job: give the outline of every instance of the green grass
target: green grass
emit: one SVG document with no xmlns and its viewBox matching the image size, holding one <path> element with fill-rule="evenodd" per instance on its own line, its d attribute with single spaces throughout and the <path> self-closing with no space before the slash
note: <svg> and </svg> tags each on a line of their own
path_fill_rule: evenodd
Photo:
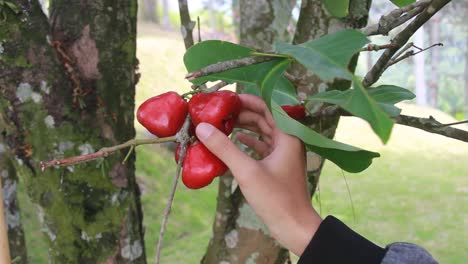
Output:
<svg viewBox="0 0 468 264">
<path fill-rule="evenodd" d="M 382 146 L 367 124 L 353 118 L 343 118 L 336 137 L 342 141 L 379 152 L 383 155 L 365 172 L 358 174 L 344 173 L 349 185 L 355 211 L 354 217 L 342 171 L 329 161 L 324 168 L 320 185 L 320 203 L 314 200 L 315 207 L 325 216 L 332 213 L 354 229 L 375 242 L 384 245 L 396 241 L 407 241 L 416 243 L 426 248 L 442 263 L 461 263 L 467 259 L 468 220 L 468 144 L 423 132 L 419 130 L 397 126 L 388 145 Z M 179 185 L 167 230 L 162 255 L 162 263 L 197 263 L 203 255 L 209 242 L 216 203 L 217 181 L 205 189 L 193 191 Z M 146 25 L 139 28 L 138 54 L 142 76 L 137 89 L 137 105 L 147 98 L 168 90 L 188 90 L 190 84 L 183 79 L 185 72 L 182 62 L 184 48 L 179 33 L 161 31 Z M 142 146 L 137 148 L 137 178 L 142 188 L 142 199 L 145 218 L 144 223 L 146 230 L 146 246 L 149 263 L 153 262 L 163 209 L 167 199 L 175 170 L 173 154 L 165 148 L 158 146 Z M 21 201 L 31 263 L 47 263 L 47 252 L 33 206 L 29 202 L 22 191 Z M 432 115 L 445 122 L 452 119 L 434 110 L 403 105 L 406 113 Z M 144 133 L 143 128 L 136 124 L 141 137 Z"/>
</svg>

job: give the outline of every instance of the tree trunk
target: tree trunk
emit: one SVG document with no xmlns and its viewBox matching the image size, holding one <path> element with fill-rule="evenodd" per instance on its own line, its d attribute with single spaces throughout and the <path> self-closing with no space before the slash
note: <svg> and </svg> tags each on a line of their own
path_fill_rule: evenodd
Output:
<svg viewBox="0 0 468 264">
<path fill-rule="evenodd" d="M 207 2 L 208 6 L 208 10 L 210 14 L 210 27 L 213 32 L 216 31 L 217 27 L 216 14 L 214 4 L 214 0 L 208 0 Z"/>
<path fill-rule="evenodd" d="M 464 118 L 467 119 L 468 119 L 468 37 L 467 35 L 465 42 L 466 40 L 465 49 L 465 59 L 464 78 L 464 103 L 465 101 L 464 108 Z"/>
<path fill-rule="evenodd" d="M 162 15 L 162 24 L 163 28 L 168 29 L 172 28 L 171 27 L 170 18 L 169 9 L 169 5 L 168 0 L 162 0 L 162 6 L 163 10 Z"/>
<path fill-rule="evenodd" d="M 224 175 L 219 183 L 215 221 L 213 227 L 213 235 L 202 263 L 275 263 L 280 264 L 289 262 L 289 252 L 276 242 L 270 235 L 268 230 L 245 201 L 244 197 L 230 175 Z M 288 8 L 284 8 L 285 1 L 275 0 L 254 1 L 240 0 L 240 28 L 241 44 L 265 51 L 271 50 L 273 42 L 287 40 L 289 36 L 285 33 L 291 15 L 292 5 Z M 304 0 L 302 6 L 294 43 L 300 43 L 343 28 L 365 26 L 370 3 L 366 1 L 351 1 L 350 16 L 346 19 L 340 20 L 331 18 L 323 8 L 321 0 L 309 1 Z M 298 92 L 304 94 L 311 94 L 324 85 L 319 79 L 310 74 L 304 77 L 305 69 L 297 65 L 291 71 L 298 79 L 303 78 L 301 82 L 303 85 L 298 87 Z M 309 154 L 308 163 L 308 177 L 315 187 L 323 164 L 323 159 L 314 154 Z M 323 133 L 328 136 L 333 137 L 338 120 L 333 120 L 324 125 Z M 337 82 L 329 87 L 336 89 L 349 84 L 349 82 Z M 354 68 L 358 56 L 352 62 Z"/>
<path fill-rule="evenodd" d="M 50 25 L 36 1 L 15 0 L 21 11 L 19 15 L 9 14 L 4 25 L 0 26 L 0 37 L 3 47 L 0 56 L 0 108 L 7 128 L 1 135 L 15 157 L 15 167 L 32 201 L 39 207 L 39 217 L 49 244 L 49 263 L 146 263 L 139 192 L 134 173 L 134 154 L 125 165 L 120 164 L 125 155 L 125 151 L 110 156 L 98 163 L 93 162 L 75 166 L 49 168 L 42 173 L 39 161 L 87 153 L 133 138 L 135 134 L 133 126 L 136 58 L 136 1 L 111 0 L 71 1 L 56 0 L 50 2 Z"/>
<path fill-rule="evenodd" d="M 425 74 L 425 53 L 423 52 L 413 57 L 414 59 L 414 64 L 415 84 L 416 104 L 424 106 L 428 105 L 427 90 Z M 417 47 L 424 48 L 424 27 L 421 27 L 414 35 L 414 43 Z"/>
<path fill-rule="evenodd" d="M 8 235 L 8 242 L 10 251 L 10 255 L 12 262 L 14 259 L 16 264 L 24 264 L 28 263 L 26 243 L 25 240 L 25 236 L 22 223 L 17 193 L 18 179 L 14 167 L 7 154 L 6 146 L 0 141 L 0 175 L 1 185 L 3 188 L 3 197 L 0 196 L 1 202 L 3 202 L 4 207 L 6 224 Z M 4 131 L 3 127 L 0 119 L 0 130 Z"/>
<path fill-rule="evenodd" d="M 159 24 L 158 4 L 157 0 L 142 0 L 142 7 L 141 5 L 142 13 L 142 18 L 141 16 L 142 21 L 145 21 L 154 23 Z"/>
</svg>

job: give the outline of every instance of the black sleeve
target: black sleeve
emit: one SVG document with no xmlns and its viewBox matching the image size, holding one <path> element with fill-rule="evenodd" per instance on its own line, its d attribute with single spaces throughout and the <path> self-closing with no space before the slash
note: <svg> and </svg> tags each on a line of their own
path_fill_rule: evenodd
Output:
<svg viewBox="0 0 468 264">
<path fill-rule="evenodd" d="M 352 264 L 356 263 L 363 264 L 377 264 L 381 262 L 386 252 L 386 250 L 376 245 L 352 230 L 336 218 L 332 216 L 327 216 L 320 225 L 309 244 L 304 251 L 298 263 L 298 264 L 321 263 L 333 264 L 343 263 Z"/>
</svg>

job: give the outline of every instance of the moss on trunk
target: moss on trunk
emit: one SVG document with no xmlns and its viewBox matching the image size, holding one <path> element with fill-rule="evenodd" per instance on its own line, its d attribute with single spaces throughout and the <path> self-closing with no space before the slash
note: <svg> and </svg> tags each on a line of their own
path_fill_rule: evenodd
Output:
<svg viewBox="0 0 468 264">
<path fill-rule="evenodd" d="M 134 154 L 125 165 L 120 164 L 126 153 L 115 154 L 103 160 L 64 168 L 52 168 L 41 173 L 38 161 L 87 153 L 133 138 L 135 134 L 133 126 L 136 58 L 136 1 L 51 1 L 51 26 L 35 1 L 17 0 L 16 4 L 20 7 L 20 14 L 8 16 L 6 26 L 0 29 L 3 51 L 0 62 L 0 85 L 2 89 L 0 108 L 9 126 L 3 134 L 5 142 L 16 157 L 15 165 L 32 201 L 38 205 L 40 218 L 49 244 L 49 255 L 52 263 L 146 263 L 143 236 L 141 207 L 134 172 Z"/>
</svg>

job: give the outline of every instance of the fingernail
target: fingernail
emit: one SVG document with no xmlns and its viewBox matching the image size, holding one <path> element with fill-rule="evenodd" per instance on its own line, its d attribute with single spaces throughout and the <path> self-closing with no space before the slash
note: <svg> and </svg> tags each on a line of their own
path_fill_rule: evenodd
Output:
<svg viewBox="0 0 468 264">
<path fill-rule="evenodd" d="M 210 124 L 206 123 L 201 123 L 196 127 L 196 131 L 197 137 L 201 140 L 203 140 L 209 137 L 213 132 L 215 128 L 215 127 Z"/>
</svg>

